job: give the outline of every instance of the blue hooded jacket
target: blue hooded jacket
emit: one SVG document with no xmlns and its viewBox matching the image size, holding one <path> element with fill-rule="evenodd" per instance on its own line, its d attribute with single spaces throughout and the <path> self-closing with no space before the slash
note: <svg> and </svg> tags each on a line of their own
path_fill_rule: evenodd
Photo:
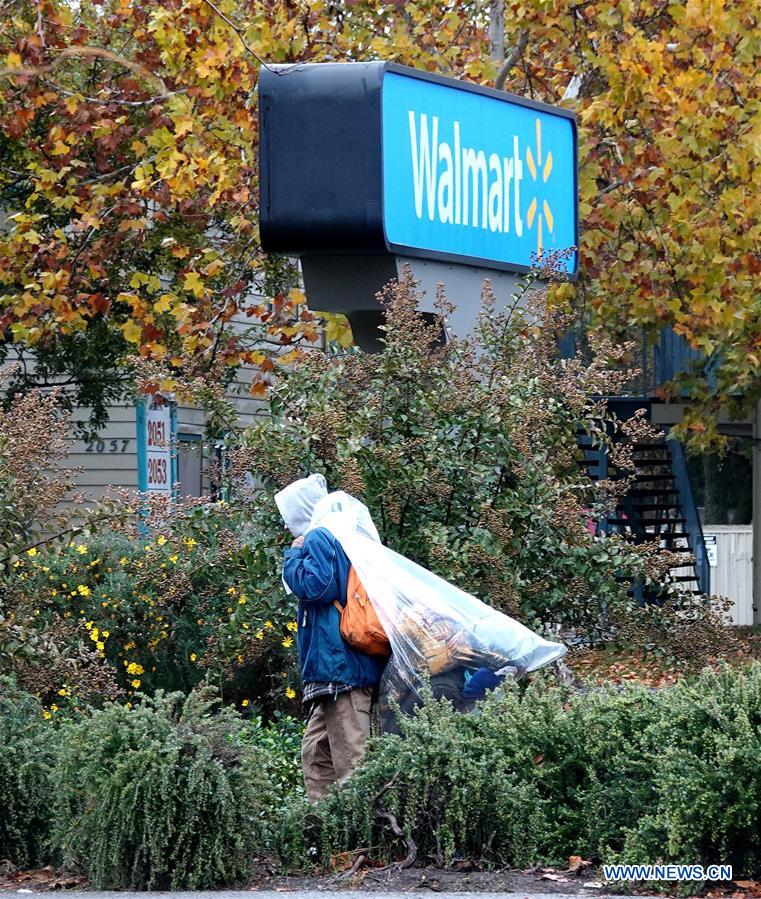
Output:
<svg viewBox="0 0 761 899">
<path fill-rule="evenodd" d="M 375 687 L 379 681 L 386 661 L 354 650 L 340 636 L 340 614 L 333 604 L 336 599 L 343 606 L 346 602 L 350 562 L 340 544 L 330 532 L 323 528 L 316 528 L 306 534 L 303 544 L 286 550 L 283 573 L 285 581 L 299 599 L 298 626 L 298 643 L 303 683 L 326 682 L 346 684 L 352 687 Z"/>
</svg>

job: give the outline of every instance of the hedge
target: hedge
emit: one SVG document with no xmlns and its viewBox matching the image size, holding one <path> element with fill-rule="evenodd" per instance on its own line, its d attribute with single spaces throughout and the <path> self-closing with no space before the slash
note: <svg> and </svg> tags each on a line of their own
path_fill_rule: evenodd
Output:
<svg viewBox="0 0 761 899">
<path fill-rule="evenodd" d="M 0 827 L 0 853 L 17 865 L 65 862 L 82 870 L 96 888 L 204 888 L 247 883 L 257 858 L 266 858 L 283 870 L 304 870 L 339 853 L 370 847 L 373 860 L 391 862 L 406 856 L 444 864 L 463 856 L 491 866 L 563 863 L 571 853 L 600 862 L 672 862 L 734 865 L 735 877 L 758 878 L 761 874 L 761 664 L 741 671 L 722 668 L 659 690 L 633 685 L 580 691 L 551 685 L 538 676 L 531 684 L 500 689 L 465 717 L 444 702 L 430 702 L 405 723 L 403 736 L 374 737 L 358 772 L 316 807 L 306 806 L 298 775 L 299 723 L 289 718 L 266 725 L 219 705 L 205 690 L 140 699 L 132 709 L 116 702 L 64 723 L 45 722 L 36 700 L 0 682 L 4 750 L 0 768 L 6 814 Z"/>
</svg>

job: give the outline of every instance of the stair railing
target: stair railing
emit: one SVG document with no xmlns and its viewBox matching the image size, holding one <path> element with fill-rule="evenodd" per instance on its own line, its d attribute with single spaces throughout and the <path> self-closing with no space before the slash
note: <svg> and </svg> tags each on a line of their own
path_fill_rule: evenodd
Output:
<svg viewBox="0 0 761 899">
<path fill-rule="evenodd" d="M 683 449 L 678 440 L 670 438 L 665 441 L 669 451 L 674 480 L 685 519 L 685 530 L 688 535 L 689 544 L 695 558 L 695 569 L 697 577 L 698 587 L 701 593 L 706 594 L 710 593 L 710 569 L 702 527 L 690 483 L 686 461 Z"/>
</svg>

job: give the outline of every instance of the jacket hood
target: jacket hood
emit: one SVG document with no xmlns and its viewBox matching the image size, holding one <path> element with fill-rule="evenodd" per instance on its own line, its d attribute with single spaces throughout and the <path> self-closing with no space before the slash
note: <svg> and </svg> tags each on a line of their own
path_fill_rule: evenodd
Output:
<svg viewBox="0 0 761 899">
<path fill-rule="evenodd" d="M 286 525 L 295 537 L 303 536 L 309 527 L 313 512 L 319 501 L 328 495 L 326 479 L 322 474 L 313 474 L 307 477 L 294 481 L 275 495 L 275 502 Z"/>
</svg>

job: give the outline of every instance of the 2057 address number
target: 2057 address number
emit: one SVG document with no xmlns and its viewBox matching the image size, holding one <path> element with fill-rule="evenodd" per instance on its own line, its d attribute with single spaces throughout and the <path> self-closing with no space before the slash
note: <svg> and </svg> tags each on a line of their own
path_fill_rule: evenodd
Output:
<svg viewBox="0 0 761 899">
<path fill-rule="evenodd" d="M 110 454 L 117 453 L 125 453 L 131 441 L 127 438 L 120 439 L 115 439 L 105 440 L 99 439 L 88 442 L 86 448 L 85 452 L 100 454 L 106 453 Z"/>
</svg>

